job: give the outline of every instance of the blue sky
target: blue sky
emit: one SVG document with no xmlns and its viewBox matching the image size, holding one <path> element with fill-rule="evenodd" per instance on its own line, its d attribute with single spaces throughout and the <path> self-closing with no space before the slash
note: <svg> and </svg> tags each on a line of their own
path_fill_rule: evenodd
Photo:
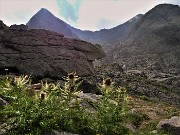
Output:
<svg viewBox="0 0 180 135">
<path fill-rule="evenodd" d="M 31 17 L 39 10 L 42 8 L 46 8 L 56 16 L 74 27 L 79 28 L 85 30 L 97 30 L 105 28 L 108 29 L 123 23 L 136 15 L 141 13 L 143 14 L 155 6 L 162 3 L 169 3 L 174 4 L 180 6 L 180 0 L 0 0 L 0 20 L 3 20 L 4 23 L 9 26 L 13 24 L 26 24 Z"/>
<path fill-rule="evenodd" d="M 71 25 L 76 25 L 77 21 L 79 17 L 78 18 L 79 9 L 81 5 L 81 2 L 83 1 L 79 0 L 70 0 L 72 1 L 64 0 L 57 0 L 57 4 L 59 12 L 59 15 L 63 17 L 66 21 L 71 23 Z"/>
</svg>

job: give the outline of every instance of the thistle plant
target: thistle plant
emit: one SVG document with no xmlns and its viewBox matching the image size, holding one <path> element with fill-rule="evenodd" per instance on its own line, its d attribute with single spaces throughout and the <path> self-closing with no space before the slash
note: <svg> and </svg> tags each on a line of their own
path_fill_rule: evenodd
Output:
<svg viewBox="0 0 180 135">
<path fill-rule="evenodd" d="M 113 82 L 111 78 L 104 79 L 103 84 L 101 85 L 103 96 L 96 102 L 92 103 L 92 105 L 96 110 L 95 112 L 87 111 L 89 108 L 86 106 L 82 106 L 83 99 L 78 99 L 77 95 L 79 91 L 79 86 L 82 82 L 79 77 L 74 74 L 76 73 L 71 73 L 65 78 L 66 80 L 65 86 L 63 89 L 59 84 L 49 83 L 41 83 L 42 87 L 36 91 L 34 87 L 28 87 L 31 85 L 31 81 L 28 76 L 24 76 L 16 77 L 12 83 L 11 79 L 0 80 L 0 95 L 7 96 L 14 100 L 0 112 L 0 116 L 4 118 L 3 121 L 8 124 L 9 128 L 8 134 L 12 135 L 27 134 L 39 135 L 44 133 L 47 131 L 51 131 L 55 129 L 62 131 L 67 131 L 72 133 L 76 133 L 84 135 L 93 135 L 97 134 L 106 135 L 116 134 L 118 135 L 122 134 L 127 134 L 128 132 L 126 128 L 124 128 L 123 123 L 124 112 L 126 112 L 125 106 L 127 102 L 127 97 L 125 88 L 120 88 L 116 89 Z M 29 94 L 29 90 L 35 92 L 35 94 Z"/>
<path fill-rule="evenodd" d="M 108 79 L 103 79 L 103 83 L 101 87 L 102 91 L 103 94 L 107 96 L 109 94 L 113 91 L 113 83 L 111 78 L 106 78 Z"/>
<path fill-rule="evenodd" d="M 97 133 L 100 134 L 108 134 L 106 135 L 113 134 L 118 134 L 116 135 L 127 134 L 128 132 L 128 131 L 123 125 L 123 116 L 126 111 L 126 109 L 125 107 L 127 102 L 126 102 L 124 94 L 126 93 L 125 88 L 122 88 L 123 92 L 122 92 L 120 88 L 116 88 L 111 78 L 108 78 L 103 80 L 103 84 L 101 86 L 102 91 L 103 95 L 101 99 L 95 104 L 97 112 L 96 113 L 98 122 Z"/>
<path fill-rule="evenodd" d="M 1 94 L 6 98 L 7 98 L 12 101 L 13 100 L 15 100 L 19 98 L 17 97 L 23 96 L 27 94 L 27 88 L 30 82 L 30 80 L 28 76 L 18 76 L 20 77 L 14 76 L 16 77 L 5 77 L 7 78 L 5 80 L 2 80 L 1 91 L 0 95 Z"/>
<path fill-rule="evenodd" d="M 23 74 L 22 76 L 16 77 L 14 77 L 14 84 L 18 87 L 20 88 L 25 86 L 26 84 L 30 82 L 30 76 L 25 75 L 25 77 Z"/>
<path fill-rule="evenodd" d="M 77 102 L 77 94 L 81 91 L 78 89 L 82 82 L 83 81 L 78 81 L 81 79 L 77 76 L 76 75 L 75 71 L 74 73 L 69 73 L 67 77 L 65 77 L 66 83 L 65 81 L 64 91 L 66 94 L 69 101 L 70 101 L 73 96 L 76 100 Z"/>
<path fill-rule="evenodd" d="M 80 78 L 77 76 L 76 75 L 75 71 L 74 73 L 70 73 L 69 72 L 68 77 L 65 78 L 66 81 L 65 86 L 65 90 L 70 92 L 72 92 L 70 93 L 75 92 L 76 88 L 75 87 L 76 81 Z"/>
</svg>

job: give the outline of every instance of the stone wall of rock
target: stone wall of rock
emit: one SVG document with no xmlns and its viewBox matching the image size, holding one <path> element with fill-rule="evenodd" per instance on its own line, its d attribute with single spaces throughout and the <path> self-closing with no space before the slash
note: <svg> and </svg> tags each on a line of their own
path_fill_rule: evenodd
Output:
<svg viewBox="0 0 180 135">
<path fill-rule="evenodd" d="M 1 28 L 0 33 L 0 67 L 1 71 L 4 68 L 18 69 L 19 73 L 26 74 L 31 74 L 36 76 L 45 77 L 53 77 L 58 78 L 63 76 L 70 72 L 75 72 L 81 76 L 91 75 L 95 72 L 92 65 L 92 61 L 105 57 L 105 53 L 100 46 L 91 44 L 87 42 L 72 38 L 65 38 L 64 36 L 57 33 L 45 30 L 37 30 L 33 29 L 29 30 L 21 29 L 22 30 L 14 29 L 5 29 Z"/>
</svg>

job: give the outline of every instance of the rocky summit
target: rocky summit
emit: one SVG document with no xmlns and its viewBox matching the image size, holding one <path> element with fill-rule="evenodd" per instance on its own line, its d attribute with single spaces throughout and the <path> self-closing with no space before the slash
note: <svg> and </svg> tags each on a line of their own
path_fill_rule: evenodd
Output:
<svg viewBox="0 0 180 135">
<path fill-rule="evenodd" d="M 70 72 L 76 72 L 79 76 L 93 75 L 94 71 L 92 63 L 95 59 L 99 59 L 105 57 L 105 53 L 104 52 L 99 45 L 94 45 L 87 42 L 72 38 L 67 38 L 62 35 L 52 31 L 36 29 L 26 30 L 28 29 L 19 29 L 19 26 L 17 26 L 17 30 L 14 25 L 13 28 L 8 28 L 1 20 L 0 25 L 1 30 L 0 31 L 0 69 L 2 70 L 7 69 L 24 74 L 31 74 L 35 76 L 42 77 L 47 77 L 58 78 L 63 76 Z"/>
</svg>

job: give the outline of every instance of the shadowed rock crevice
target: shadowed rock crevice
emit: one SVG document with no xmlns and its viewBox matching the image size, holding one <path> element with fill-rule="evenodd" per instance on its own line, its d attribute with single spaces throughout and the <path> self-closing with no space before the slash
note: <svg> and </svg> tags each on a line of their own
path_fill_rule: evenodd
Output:
<svg viewBox="0 0 180 135">
<path fill-rule="evenodd" d="M 0 73 L 1 75 L 5 75 L 11 73 L 15 74 L 19 74 L 19 69 L 18 71 L 17 67 L 0 67 Z"/>
</svg>

